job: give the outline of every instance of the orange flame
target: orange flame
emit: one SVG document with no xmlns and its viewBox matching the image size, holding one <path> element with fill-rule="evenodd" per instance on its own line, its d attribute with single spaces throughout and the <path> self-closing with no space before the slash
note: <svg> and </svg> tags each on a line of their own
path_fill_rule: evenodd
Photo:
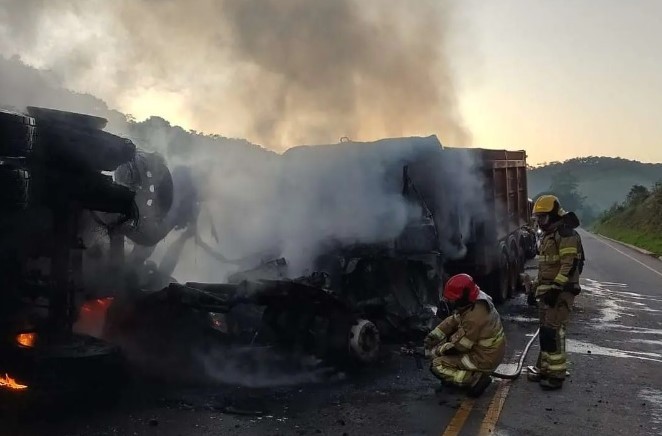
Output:
<svg viewBox="0 0 662 436">
<path fill-rule="evenodd" d="M 28 388 L 28 386 L 17 383 L 16 380 L 5 374 L 4 377 L 0 376 L 0 387 L 5 387 L 14 390 L 23 390 Z"/>
<path fill-rule="evenodd" d="M 32 332 L 27 332 L 25 333 L 21 333 L 16 336 L 16 342 L 20 345 L 24 347 L 30 348 L 34 347 L 36 341 L 37 335 L 36 333 Z"/>
<path fill-rule="evenodd" d="M 97 337 L 101 337 L 105 320 L 106 312 L 113 301 L 113 297 L 107 297 L 87 301 L 80 306 L 79 316 L 73 327 L 74 332 L 86 334 Z"/>
</svg>

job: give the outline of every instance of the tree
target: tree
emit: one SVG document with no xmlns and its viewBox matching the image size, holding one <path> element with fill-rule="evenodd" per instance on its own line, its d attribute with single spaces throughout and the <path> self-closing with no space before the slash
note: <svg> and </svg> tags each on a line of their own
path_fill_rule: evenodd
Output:
<svg viewBox="0 0 662 436">
<path fill-rule="evenodd" d="M 626 205 L 633 206 L 639 204 L 646 200 L 650 196 L 650 192 L 645 186 L 636 184 L 632 186 L 632 187 L 626 198 Z"/>
<path fill-rule="evenodd" d="M 586 197 L 582 195 L 578 189 L 578 185 L 577 178 L 569 172 L 565 171 L 557 174 L 552 178 L 549 191 L 558 197 L 564 209 L 571 211 L 578 211 L 583 209 Z"/>
</svg>

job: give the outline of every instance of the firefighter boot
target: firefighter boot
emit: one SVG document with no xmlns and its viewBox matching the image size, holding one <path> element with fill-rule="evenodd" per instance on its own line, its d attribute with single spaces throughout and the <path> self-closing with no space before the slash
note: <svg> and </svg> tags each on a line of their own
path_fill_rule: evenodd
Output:
<svg viewBox="0 0 662 436">
<path fill-rule="evenodd" d="M 537 360 L 535 365 L 529 366 L 527 368 L 527 380 L 534 382 L 540 382 L 544 378 L 543 373 L 541 369 L 541 354 L 539 353 Z"/>
<path fill-rule="evenodd" d="M 473 397 L 479 397 L 487 388 L 491 384 L 492 380 L 491 375 L 484 373 L 479 376 L 476 382 L 471 385 L 467 393 L 468 396 Z"/>
<path fill-rule="evenodd" d="M 549 378 L 542 379 L 540 382 L 540 386 L 545 390 L 557 390 L 562 388 L 564 380 L 562 379 L 553 377 L 549 377 Z"/>
<path fill-rule="evenodd" d="M 444 380 L 441 380 L 439 385 L 434 389 L 435 393 L 439 394 L 440 393 L 459 393 L 462 391 L 462 387 L 452 382 Z"/>
<path fill-rule="evenodd" d="M 528 366 L 527 369 L 527 380 L 528 380 L 532 382 L 539 382 L 544 378 L 541 372 L 539 367 L 535 366 Z"/>
</svg>

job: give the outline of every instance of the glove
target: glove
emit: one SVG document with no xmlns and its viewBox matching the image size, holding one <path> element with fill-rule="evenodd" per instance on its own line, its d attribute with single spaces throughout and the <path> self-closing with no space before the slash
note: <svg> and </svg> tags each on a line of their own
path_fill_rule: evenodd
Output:
<svg viewBox="0 0 662 436">
<path fill-rule="evenodd" d="M 438 357 L 443 355 L 447 353 L 451 350 L 454 349 L 453 345 L 451 342 L 447 342 L 435 348 L 431 353 L 433 356 Z"/>
<path fill-rule="evenodd" d="M 556 284 L 554 284 L 551 289 L 544 293 L 541 299 L 547 306 L 551 307 L 555 307 L 558 300 L 559 295 L 563 288 Z"/>
<path fill-rule="evenodd" d="M 430 332 L 424 339 L 424 347 L 427 349 L 431 349 L 436 345 L 446 340 L 445 334 L 437 327 Z"/>
</svg>

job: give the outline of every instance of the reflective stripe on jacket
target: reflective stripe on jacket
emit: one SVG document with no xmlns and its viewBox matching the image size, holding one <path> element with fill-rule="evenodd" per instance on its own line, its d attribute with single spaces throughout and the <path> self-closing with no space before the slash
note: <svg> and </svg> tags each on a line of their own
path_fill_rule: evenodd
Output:
<svg viewBox="0 0 662 436">
<path fill-rule="evenodd" d="M 559 288 L 573 290 L 579 290 L 579 264 L 582 260 L 583 250 L 580 237 L 578 233 L 572 229 L 564 228 L 558 228 L 544 235 L 540 245 L 538 260 L 539 264 L 538 279 L 538 286 L 535 294 L 540 295 L 553 288 Z"/>
<path fill-rule="evenodd" d="M 466 368 L 474 370 L 494 370 L 501 362 L 504 356 L 506 343 L 505 336 L 500 317 L 489 296 L 481 291 L 478 300 L 467 309 L 455 313 L 447 318 L 435 329 L 442 333 L 462 356 L 461 362 Z"/>
</svg>

